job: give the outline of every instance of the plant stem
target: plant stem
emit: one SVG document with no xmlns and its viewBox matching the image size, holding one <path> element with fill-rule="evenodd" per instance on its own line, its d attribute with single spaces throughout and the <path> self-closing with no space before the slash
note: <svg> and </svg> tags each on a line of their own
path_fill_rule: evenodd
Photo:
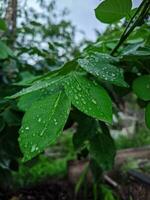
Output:
<svg viewBox="0 0 150 200">
<path fill-rule="evenodd" d="M 130 21 L 126 27 L 126 28 L 121 37 L 118 43 L 112 51 L 111 53 L 112 57 L 116 52 L 118 49 L 122 44 L 128 37 L 132 32 L 137 25 L 145 18 L 149 11 L 150 7 L 150 2 L 147 0 L 143 0 L 143 1 L 140 5 L 136 12 L 133 16 Z"/>
</svg>

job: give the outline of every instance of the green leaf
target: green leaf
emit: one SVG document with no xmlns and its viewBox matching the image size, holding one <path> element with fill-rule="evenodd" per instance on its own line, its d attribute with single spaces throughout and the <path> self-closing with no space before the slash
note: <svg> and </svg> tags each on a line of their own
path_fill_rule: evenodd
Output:
<svg viewBox="0 0 150 200">
<path fill-rule="evenodd" d="M 32 103 L 33 105 L 35 101 L 38 101 L 43 99 L 49 95 L 55 94 L 56 93 L 60 91 L 62 91 L 62 87 L 58 85 L 54 85 L 53 87 L 49 87 L 38 90 L 31 93 L 29 93 L 20 97 L 17 106 L 18 104 L 19 109 L 23 111 L 27 111 L 32 105 Z"/>
<path fill-rule="evenodd" d="M 99 132 L 94 136 L 96 137 L 91 138 L 90 143 L 90 153 L 92 156 L 102 168 L 106 170 L 107 169 L 111 169 L 111 168 L 113 165 L 116 151 L 114 142 L 109 133 Z"/>
<path fill-rule="evenodd" d="M 5 59 L 9 57 L 7 56 L 13 56 L 13 52 L 11 50 L 4 42 L 0 41 L 0 59 Z"/>
<path fill-rule="evenodd" d="M 65 89 L 68 96 L 71 100 L 73 105 L 81 111 L 86 114 L 92 117 L 94 117 L 100 120 L 111 123 L 112 121 L 112 103 L 110 98 L 105 89 L 91 81 L 84 77 L 76 73 L 72 73 L 71 75 L 70 73 L 70 78 L 68 78 L 65 85 Z"/>
<path fill-rule="evenodd" d="M 20 147 L 24 155 L 24 157 L 23 161 L 25 161 L 29 160 L 41 152 L 49 145 L 50 145 L 55 142 L 57 138 L 60 134 L 64 127 L 66 121 L 68 117 L 71 105 L 70 101 L 63 90 L 60 92 L 54 95 L 49 96 L 40 101 L 35 102 L 24 115 L 22 126 L 20 130 L 20 135 L 19 139 Z"/>
<path fill-rule="evenodd" d="M 145 121 L 148 128 L 150 129 L 150 103 L 149 103 L 146 108 L 145 115 Z"/>
<path fill-rule="evenodd" d="M 0 30 L 5 31 L 7 30 L 7 26 L 4 20 L 2 19 L 0 19 Z"/>
<path fill-rule="evenodd" d="M 22 89 L 21 91 L 15 94 L 10 97 L 7 98 L 16 98 L 24 95 L 29 94 L 42 89 L 51 88 L 51 90 L 54 90 L 59 87 L 60 89 L 63 81 L 64 81 L 65 77 L 63 76 L 59 77 L 57 77 L 46 79 L 33 83 L 33 85 L 27 88 Z"/>
<path fill-rule="evenodd" d="M 10 126 L 16 126 L 20 125 L 20 116 L 17 116 L 15 112 L 13 112 L 15 111 L 9 108 L 8 108 L 6 109 L 5 110 L 2 114 L 4 121 Z"/>
<path fill-rule="evenodd" d="M 27 71 L 23 71 L 25 72 L 20 72 L 20 74 L 19 74 L 22 80 L 13 84 L 13 85 L 24 86 L 29 86 L 35 81 L 39 78 L 41 78 L 41 76 L 35 76 L 29 72 Z"/>
<path fill-rule="evenodd" d="M 148 101 L 150 100 L 150 75 L 144 75 L 140 77 L 135 80 L 134 79 L 133 86 L 133 90 L 138 97 L 139 98 L 143 100 Z"/>
<path fill-rule="evenodd" d="M 95 14 L 98 20 L 102 21 L 101 22 L 110 24 L 118 21 L 124 17 L 129 14 L 132 7 L 132 1 L 130 0 L 104 0 L 103 2 L 99 4 L 99 5 L 95 10 Z"/>
<path fill-rule="evenodd" d="M 96 133 L 99 126 L 98 125 L 98 121 L 94 119 L 84 115 L 83 114 L 80 118 L 80 115 L 76 116 L 78 117 L 77 122 L 78 122 L 78 126 L 77 131 L 73 136 L 73 142 L 75 149 L 79 149 L 79 148 L 83 147 L 85 141 L 89 140 L 93 137 L 94 137 Z"/>
<path fill-rule="evenodd" d="M 123 75 L 123 70 L 119 68 L 112 64 L 113 63 L 115 62 L 113 57 L 110 56 L 106 54 L 96 53 L 98 52 L 94 52 L 87 55 L 83 58 L 78 60 L 80 66 L 85 70 L 95 76 L 101 79 L 102 80 L 106 81 L 119 86 L 127 86 L 127 83 L 125 83 Z"/>
</svg>

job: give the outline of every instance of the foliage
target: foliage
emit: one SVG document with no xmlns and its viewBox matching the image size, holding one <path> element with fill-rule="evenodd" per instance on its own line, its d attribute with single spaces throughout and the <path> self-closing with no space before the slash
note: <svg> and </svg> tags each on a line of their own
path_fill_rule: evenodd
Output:
<svg viewBox="0 0 150 200">
<path fill-rule="evenodd" d="M 112 122 L 113 114 L 112 110 L 118 110 L 115 108 L 120 107 L 122 97 L 129 93 L 135 92 L 138 98 L 145 100 L 145 104 L 149 103 L 149 71 L 149 52 L 150 48 L 149 43 L 149 24 L 146 19 L 149 11 L 150 4 L 147 0 L 142 2 L 138 9 L 132 16 L 121 37 L 120 35 L 124 28 L 124 23 L 121 28 L 120 25 L 112 26 L 107 29 L 104 35 L 100 36 L 96 42 L 86 47 L 80 55 L 74 51 L 75 47 L 68 52 L 68 47 L 72 45 L 69 31 L 65 35 L 68 24 L 62 21 L 58 24 L 54 24 L 51 33 L 49 25 L 52 25 L 51 21 L 43 26 L 37 21 L 32 22 L 29 18 L 26 22 L 18 31 L 20 32 L 24 31 L 26 33 L 16 38 L 16 52 L 12 55 L 7 45 L 2 45 L 3 53 L 1 53 L 2 70 L 6 66 L 6 62 L 15 62 L 16 68 L 20 70 L 21 77 L 8 83 L 18 82 L 14 84 L 25 87 L 22 90 L 14 94 L 8 92 L 5 96 L 9 96 L 6 100 L 9 104 L 19 97 L 17 110 L 24 110 L 25 112 L 19 132 L 19 142 L 20 148 L 23 154 L 23 161 L 28 161 L 35 157 L 47 147 L 55 142 L 65 126 L 66 122 L 72 120 L 78 124 L 76 132 L 74 136 L 75 147 L 79 150 L 86 149 L 93 165 L 94 171 L 108 170 L 112 167 L 115 155 L 115 146 L 110 134 L 108 127 Z M 131 1 L 123 1 L 123 7 L 121 1 L 117 1 L 114 6 L 114 0 L 105 0 L 100 4 L 96 10 L 96 14 L 97 18 L 104 22 L 111 23 L 115 22 L 128 15 L 131 11 Z M 45 39 L 46 43 L 50 45 L 47 50 L 36 46 L 38 42 L 34 40 L 39 32 L 41 32 L 41 40 Z M 38 61 L 33 64 L 23 61 L 22 57 L 24 53 L 28 53 L 26 59 L 32 57 L 31 62 L 36 54 L 38 55 Z M 67 50 L 64 52 L 68 55 L 71 61 L 66 63 L 67 59 L 65 54 L 55 51 L 59 45 Z M 149 104 L 146 108 L 146 123 L 149 128 Z M 58 40 L 65 41 L 65 44 L 58 45 L 54 37 Z M 28 68 L 30 72 L 30 79 L 28 74 L 23 74 Z M 32 36 L 32 40 L 28 40 L 27 34 Z M 4 123 L 2 122 L 1 129 L 3 129 Z M 34 26 L 36 32 L 32 31 Z M 7 112 L 4 108 L 2 112 Z M 82 127 L 81 123 L 85 124 Z M 62 38 L 62 31 L 64 34 Z M 51 43 L 49 39 L 52 39 Z"/>
<path fill-rule="evenodd" d="M 4 182 L 1 187 L 11 186 L 11 171 L 18 170 L 19 165 L 18 160 L 22 155 L 18 143 L 18 135 L 23 115 L 23 111 L 29 107 L 28 103 L 23 102 L 17 105 L 16 101 L 3 98 L 13 94 L 25 86 L 30 85 L 32 81 L 44 73 L 51 71 L 59 67 L 66 60 L 79 52 L 79 46 L 75 44 L 74 37 L 76 30 L 69 21 L 65 21 L 62 19 L 65 15 L 65 11 L 62 11 L 59 16 L 55 12 L 55 2 L 53 1 L 46 6 L 44 0 L 40 8 L 44 9 L 44 16 L 39 13 L 35 10 L 25 9 L 26 6 L 19 4 L 18 11 L 22 15 L 17 17 L 20 22 L 16 28 L 16 33 L 15 40 L 12 42 L 12 36 L 8 28 L 7 20 L 3 19 L 4 13 L 4 9 L 0 19 L 0 37 L 1 35 L 0 44 L 0 182 Z M 46 44 L 46 46 L 37 39 L 43 40 L 43 37 Z M 40 97 L 36 93 L 33 98 Z M 29 96 L 30 104 L 34 102 L 32 100 Z M 46 25 L 43 25 L 43 18 Z M 4 7 L 7 7 L 7 0 L 6 3 Z M 21 104 L 24 106 L 22 109 Z M 50 11 L 51 15 L 48 15 Z"/>
</svg>

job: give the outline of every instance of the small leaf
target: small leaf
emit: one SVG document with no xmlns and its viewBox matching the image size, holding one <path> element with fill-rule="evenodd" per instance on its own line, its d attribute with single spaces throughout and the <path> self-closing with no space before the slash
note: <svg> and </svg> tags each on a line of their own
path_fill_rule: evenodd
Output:
<svg viewBox="0 0 150 200">
<path fill-rule="evenodd" d="M 127 86 L 127 83 L 125 83 L 123 75 L 123 70 L 119 68 L 112 64 L 114 61 L 115 63 L 114 58 L 106 54 L 96 53 L 98 52 L 94 52 L 89 54 L 83 58 L 78 60 L 80 66 L 85 70 L 95 76 L 101 79 L 102 80 L 106 81 L 119 86 Z"/>
<path fill-rule="evenodd" d="M 22 126 L 20 130 L 20 135 L 19 139 L 20 147 L 24 155 L 24 157 L 23 161 L 25 161 L 29 160 L 41 152 L 49 145 L 50 145 L 55 142 L 57 138 L 60 134 L 64 127 L 66 121 L 68 117 L 71 105 L 71 104 L 68 98 L 65 93 L 61 91 L 61 92 L 58 93 L 54 95 L 49 96 L 40 101 L 35 102 L 24 115 Z"/>
<path fill-rule="evenodd" d="M 71 100 L 73 105 L 81 111 L 86 114 L 92 117 L 94 117 L 100 120 L 111 123 L 112 121 L 112 103 L 110 98 L 104 88 L 103 88 L 99 85 L 94 84 L 92 81 L 87 79 L 87 78 L 80 75 L 76 73 L 72 73 L 71 75 L 70 73 L 70 78 L 66 81 L 65 88 L 66 92 L 68 96 Z"/>
<path fill-rule="evenodd" d="M 114 142 L 109 133 L 98 132 L 90 141 L 90 153 L 92 156 L 102 168 L 106 170 L 111 169 L 112 165 L 113 166 L 116 150 L 115 151 L 115 146 Z"/>
<path fill-rule="evenodd" d="M 149 103 L 146 108 L 145 115 L 145 121 L 148 128 L 150 129 L 150 103 Z"/>
<path fill-rule="evenodd" d="M 144 75 L 140 77 L 135 80 L 134 79 L 133 86 L 133 90 L 138 97 L 139 98 L 143 100 L 148 101 L 150 100 L 150 75 Z"/>
<path fill-rule="evenodd" d="M 7 56 L 13 56 L 13 52 L 11 50 L 4 42 L 0 41 L 0 59 L 5 59 L 9 57 Z"/>
<path fill-rule="evenodd" d="M 132 1 L 130 0 L 104 0 L 103 2 L 99 4 L 99 5 L 95 10 L 95 14 L 98 20 L 102 21 L 101 22 L 110 24 L 118 21 L 124 17 L 129 14 L 132 7 Z"/>
</svg>

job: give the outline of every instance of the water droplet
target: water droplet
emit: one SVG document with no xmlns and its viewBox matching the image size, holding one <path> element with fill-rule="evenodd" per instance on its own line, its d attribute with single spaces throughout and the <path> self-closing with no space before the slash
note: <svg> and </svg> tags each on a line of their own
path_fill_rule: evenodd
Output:
<svg viewBox="0 0 150 200">
<path fill-rule="evenodd" d="M 35 150 L 38 151 L 39 149 L 40 148 L 36 147 Z"/>
<path fill-rule="evenodd" d="M 43 136 L 44 132 L 42 131 L 40 134 L 40 136 Z"/>
<path fill-rule="evenodd" d="M 31 153 L 32 152 L 36 151 L 36 145 L 33 145 L 31 149 Z"/>
<path fill-rule="evenodd" d="M 41 118 L 40 119 L 39 117 L 38 122 L 41 122 Z"/>
<path fill-rule="evenodd" d="M 98 104 L 97 103 L 93 98 L 92 101 L 94 104 Z"/>
<path fill-rule="evenodd" d="M 58 123 L 56 119 L 54 119 L 54 124 L 57 125 Z"/>
<path fill-rule="evenodd" d="M 25 127 L 26 130 L 30 130 L 29 129 L 28 125 L 27 127 Z"/>
</svg>

